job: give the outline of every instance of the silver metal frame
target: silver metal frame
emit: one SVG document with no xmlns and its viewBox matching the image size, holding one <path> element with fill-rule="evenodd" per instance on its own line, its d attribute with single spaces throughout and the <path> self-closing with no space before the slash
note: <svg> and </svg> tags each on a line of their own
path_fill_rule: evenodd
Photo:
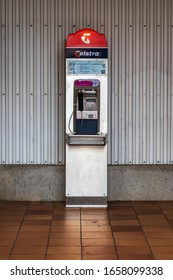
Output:
<svg viewBox="0 0 173 280">
<path fill-rule="evenodd" d="M 107 134 L 97 135 L 80 135 L 70 134 L 66 134 L 66 143 L 69 145 L 87 145 L 85 146 L 94 145 L 100 145 L 98 146 L 106 145 L 107 141 Z"/>
</svg>

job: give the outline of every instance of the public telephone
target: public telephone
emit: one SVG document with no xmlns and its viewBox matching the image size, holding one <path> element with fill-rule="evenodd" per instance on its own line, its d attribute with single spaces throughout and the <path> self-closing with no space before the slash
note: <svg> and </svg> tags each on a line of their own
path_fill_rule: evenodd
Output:
<svg viewBox="0 0 173 280">
<path fill-rule="evenodd" d="M 91 80 L 75 80 L 74 83 L 74 103 L 75 107 L 74 112 L 74 128 L 75 134 L 84 135 L 95 135 L 99 133 L 99 119 L 100 91 L 99 93 L 100 84 L 99 80 L 93 79 L 89 79 Z"/>
<path fill-rule="evenodd" d="M 87 28 L 79 30 L 72 34 L 69 34 L 66 44 L 66 133 L 65 137 L 66 143 L 66 207 L 107 207 L 107 103 L 108 65 L 108 48 L 105 35 L 99 33 L 95 30 Z"/>
</svg>

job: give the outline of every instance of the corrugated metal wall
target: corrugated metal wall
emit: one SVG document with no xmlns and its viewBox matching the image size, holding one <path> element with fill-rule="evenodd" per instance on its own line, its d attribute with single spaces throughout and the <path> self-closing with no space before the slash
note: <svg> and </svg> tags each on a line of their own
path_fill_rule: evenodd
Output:
<svg viewBox="0 0 173 280">
<path fill-rule="evenodd" d="M 0 152 L 0 164 L 60 164 L 64 163 L 65 76 L 65 64 L 64 49 L 67 35 L 81 28 L 90 27 L 106 34 L 109 46 L 109 155 L 109 164 L 173 164 L 173 26 L 173 0 L 0 0 Z"/>
</svg>

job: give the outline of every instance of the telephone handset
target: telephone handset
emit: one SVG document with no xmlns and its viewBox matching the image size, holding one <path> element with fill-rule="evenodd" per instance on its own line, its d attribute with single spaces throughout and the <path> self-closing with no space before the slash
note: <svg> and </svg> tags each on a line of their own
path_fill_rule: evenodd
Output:
<svg viewBox="0 0 173 280">
<path fill-rule="evenodd" d="M 83 135 L 96 135 L 99 131 L 99 106 L 100 83 L 98 80 L 94 80 L 88 79 L 90 80 L 83 79 L 85 80 L 75 80 L 74 85 L 74 130 L 76 134 Z"/>
<path fill-rule="evenodd" d="M 79 92 L 78 95 L 78 110 L 82 112 L 84 110 L 83 97 L 83 92 Z"/>
</svg>

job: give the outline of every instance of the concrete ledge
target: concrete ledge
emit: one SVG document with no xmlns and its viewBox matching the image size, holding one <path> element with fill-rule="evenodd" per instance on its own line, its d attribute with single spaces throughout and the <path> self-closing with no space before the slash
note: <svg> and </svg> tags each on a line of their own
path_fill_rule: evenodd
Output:
<svg viewBox="0 0 173 280">
<path fill-rule="evenodd" d="M 108 166 L 108 200 L 173 200 L 173 165 L 150 165 L 127 166 L 123 165 L 121 166 Z"/>
<path fill-rule="evenodd" d="M 59 165 L 60 166 L 53 165 L 49 166 L 43 165 L 0 165 L 0 200 L 37 201 L 65 201 L 65 166 Z M 147 166 L 142 165 L 140 166 L 110 165 L 108 168 L 108 201 L 115 200 L 173 200 L 173 165 L 161 165 L 155 166 L 156 165 Z"/>
<path fill-rule="evenodd" d="M 61 201 L 65 200 L 65 170 L 64 166 L 28 165 L 10 165 L 12 166 L 0 165 L 0 200 L 13 200 L 24 201 L 26 200 L 31 201 L 35 200 L 36 201 Z"/>
</svg>

